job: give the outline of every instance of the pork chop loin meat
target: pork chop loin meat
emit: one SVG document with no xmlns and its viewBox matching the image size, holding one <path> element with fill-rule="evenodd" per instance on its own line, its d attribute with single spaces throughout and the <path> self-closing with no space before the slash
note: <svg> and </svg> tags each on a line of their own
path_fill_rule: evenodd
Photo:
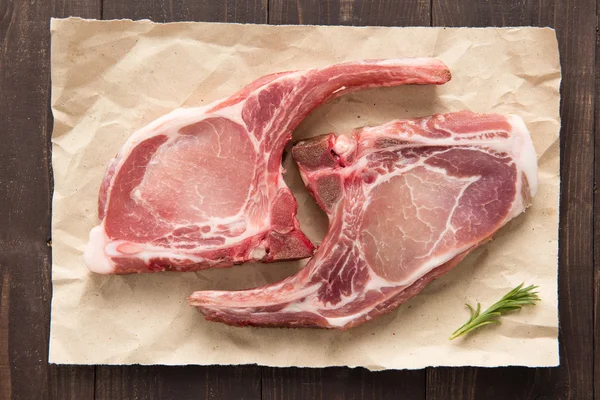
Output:
<svg viewBox="0 0 600 400">
<path fill-rule="evenodd" d="M 522 119 L 514 115 L 478 114 L 464 111 L 410 120 L 396 121 L 355 131 L 352 138 L 330 134 L 300 142 L 293 149 L 293 155 L 299 166 L 303 180 L 329 218 L 329 230 L 315 255 L 299 273 L 275 284 L 245 291 L 198 291 L 189 296 L 189 303 L 197 307 L 207 319 L 242 326 L 300 326 L 347 329 L 390 311 L 418 293 L 429 283 L 455 266 L 471 251 L 494 235 L 502 226 L 525 210 L 535 193 L 537 184 L 537 160 L 530 136 Z"/>
<path fill-rule="evenodd" d="M 212 267 L 228 266 L 246 261 L 269 261 L 304 258 L 313 255 L 314 247 L 300 230 L 296 217 L 297 203 L 282 179 L 281 159 L 285 144 L 290 140 L 292 131 L 313 108 L 341 94 L 366 88 L 407 84 L 442 84 L 450 80 L 450 71 L 441 61 L 423 58 L 351 62 L 322 68 L 273 74 L 259 79 L 232 96 L 201 108 L 178 109 L 134 133 L 108 168 L 100 190 L 98 211 L 101 223 L 91 231 L 84 259 L 90 270 L 100 273 L 125 273 L 170 270 L 189 271 Z"/>
</svg>

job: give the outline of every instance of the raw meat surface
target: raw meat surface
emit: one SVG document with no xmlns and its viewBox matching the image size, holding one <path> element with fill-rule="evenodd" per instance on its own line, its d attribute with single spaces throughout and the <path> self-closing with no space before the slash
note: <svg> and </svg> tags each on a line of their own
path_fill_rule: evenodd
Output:
<svg viewBox="0 0 600 400">
<path fill-rule="evenodd" d="M 472 250 L 493 236 L 504 224 L 524 211 L 535 194 L 537 186 L 537 159 L 530 136 L 522 119 L 514 115 L 478 114 L 464 111 L 412 120 L 390 122 L 384 125 L 355 131 L 352 138 L 330 134 L 301 142 L 294 147 L 293 156 L 298 163 L 305 184 L 329 217 L 329 229 L 317 253 L 299 273 L 278 283 L 244 291 L 202 291 L 193 293 L 189 299 L 190 304 L 197 306 L 207 319 L 242 326 L 300 326 L 347 329 L 390 311 L 418 293 L 429 283 L 455 266 Z"/>
<path fill-rule="evenodd" d="M 91 231 L 84 259 L 90 270 L 100 273 L 125 273 L 170 270 L 189 271 L 213 267 L 222 267 L 252 260 L 270 261 L 310 257 L 315 248 L 300 230 L 296 217 L 297 203 L 282 179 L 281 158 L 285 144 L 290 140 L 292 131 L 313 108 L 339 95 L 364 88 L 410 84 L 442 84 L 450 80 L 450 72 L 442 62 L 434 59 L 399 59 L 352 62 L 322 68 L 273 74 L 259 79 L 230 97 L 201 108 L 178 109 L 143 128 L 132 135 L 109 166 L 100 190 L 98 211 L 101 223 Z"/>
</svg>

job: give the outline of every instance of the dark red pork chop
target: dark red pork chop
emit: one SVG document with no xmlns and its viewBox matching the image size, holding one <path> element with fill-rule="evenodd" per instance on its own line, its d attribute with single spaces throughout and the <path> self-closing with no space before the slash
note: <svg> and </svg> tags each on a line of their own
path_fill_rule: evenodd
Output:
<svg viewBox="0 0 600 400">
<path fill-rule="evenodd" d="M 108 168 L 99 194 L 99 216 L 101 223 L 91 231 L 84 259 L 90 270 L 100 273 L 115 274 L 169 270 L 190 271 L 213 267 L 223 267 L 247 261 L 271 261 L 310 257 L 315 248 L 300 230 L 296 217 L 297 203 L 282 178 L 281 160 L 284 147 L 298 123 L 314 108 L 326 101 L 345 93 L 366 88 L 407 84 L 442 84 L 450 80 L 450 71 L 441 61 L 424 58 L 351 62 L 322 68 L 273 74 L 259 79 L 232 96 L 200 108 L 178 109 L 146 126 L 132 135 Z"/>
<path fill-rule="evenodd" d="M 347 329 L 390 311 L 418 293 L 429 283 L 455 266 L 471 251 L 494 235 L 501 227 L 528 207 L 537 188 L 537 159 L 529 133 L 522 119 L 514 115 L 477 114 L 464 111 L 412 120 L 390 122 L 381 126 L 356 130 L 352 138 L 330 134 L 301 142 L 293 148 L 293 156 L 299 165 L 303 180 L 329 218 L 329 228 L 321 246 L 306 266 L 296 275 L 274 284 L 255 289 L 240 291 L 199 291 L 190 295 L 189 302 L 201 311 L 206 319 L 241 326 L 300 326 Z"/>
</svg>

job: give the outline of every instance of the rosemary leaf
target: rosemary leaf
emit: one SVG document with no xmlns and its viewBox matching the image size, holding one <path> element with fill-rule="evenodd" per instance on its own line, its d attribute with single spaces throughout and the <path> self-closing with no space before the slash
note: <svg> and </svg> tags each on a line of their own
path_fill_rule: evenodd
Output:
<svg viewBox="0 0 600 400">
<path fill-rule="evenodd" d="M 467 334 L 478 328 L 491 324 L 500 324 L 497 318 L 509 312 L 520 310 L 523 306 L 530 305 L 534 305 L 540 299 L 535 291 L 538 287 L 533 285 L 523 288 L 524 284 L 522 283 L 505 295 L 497 302 L 482 312 L 480 303 L 477 303 L 476 309 L 467 303 L 466 305 L 470 312 L 470 316 L 469 320 L 452 334 L 449 339 L 452 340 L 456 338 Z"/>
</svg>

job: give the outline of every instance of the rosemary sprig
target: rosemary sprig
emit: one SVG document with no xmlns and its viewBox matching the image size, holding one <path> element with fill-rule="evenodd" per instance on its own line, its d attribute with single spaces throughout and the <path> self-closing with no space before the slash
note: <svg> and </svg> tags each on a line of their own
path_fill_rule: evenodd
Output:
<svg viewBox="0 0 600 400">
<path fill-rule="evenodd" d="M 518 310 L 527 305 L 535 305 L 535 302 L 540 300 L 538 293 L 534 291 L 538 286 L 531 285 L 527 287 L 523 288 L 523 282 L 521 284 L 509 292 L 500 300 L 481 313 L 481 304 L 478 302 L 475 310 L 471 305 L 466 304 L 470 311 L 471 316 L 469 320 L 452 334 L 449 339 L 452 340 L 468 333 L 483 326 L 491 324 L 500 324 L 497 318 L 506 313 Z"/>
</svg>

